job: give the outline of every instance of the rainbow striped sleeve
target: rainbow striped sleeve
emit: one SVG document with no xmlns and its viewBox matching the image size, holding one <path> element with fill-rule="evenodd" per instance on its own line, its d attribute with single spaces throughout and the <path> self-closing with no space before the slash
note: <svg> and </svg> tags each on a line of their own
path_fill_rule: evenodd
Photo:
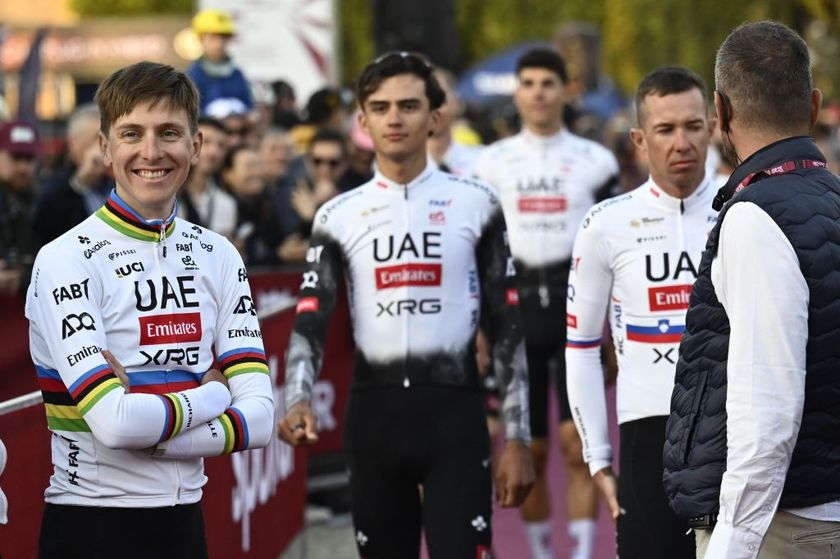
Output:
<svg viewBox="0 0 840 559">
<path fill-rule="evenodd" d="M 119 380 L 107 364 L 103 364 L 88 371 L 79 377 L 68 389 L 69 394 L 82 416 L 89 412 L 92 407 L 104 396 L 109 392 L 122 386 Z"/>
<path fill-rule="evenodd" d="M 183 426 L 184 412 L 181 400 L 176 394 L 166 393 L 168 394 L 158 395 L 165 407 L 165 418 L 164 427 L 158 442 L 159 443 L 177 436 L 180 432 Z"/>
<path fill-rule="evenodd" d="M 247 423 L 244 416 L 241 411 L 234 407 L 231 407 L 222 414 L 219 419 L 225 435 L 225 441 L 222 455 L 240 451 L 248 448 L 249 441 Z"/>
<path fill-rule="evenodd" d="M 227 379 L 243 374 L 250 373 L 260 373 L 268 375 L 269 372 L 264 351 L 260 348 L 239 348 L 220 355 L 218 359 L 221 365 L 221 370 Z"/>
<path fill-rule="evenodd" d="M 36 365 L 36 376 L 44 401 L 48 427 L 54 431 L 90 432 L 90 428 L 83 418 L 71 396 L 56 370 L 44 368 Z"/>
</svg>

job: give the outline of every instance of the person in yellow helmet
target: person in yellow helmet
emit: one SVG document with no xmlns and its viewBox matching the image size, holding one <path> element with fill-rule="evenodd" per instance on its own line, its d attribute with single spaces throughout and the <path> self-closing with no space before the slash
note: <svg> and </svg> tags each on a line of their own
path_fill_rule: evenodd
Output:
<svg viewBox="0 0 840 559">
<path fill-rule="evenodd" d="M 227 46 L 235 34 L 235 28 L 231 15 L 224 11 L 213 9 L 206 9 L 198 12 L 192 20 L 193 30 L 200 40 L 204 54 L 191 65 L 186 72 L 195 84 L 200 94 L 200 113 L 205 114 L 210 103 L 219 99 L 238 99 L 249 111 L 254 107 L 249 85 L 242 71 L 234 64 L 227 51 Z"/>
</svg>

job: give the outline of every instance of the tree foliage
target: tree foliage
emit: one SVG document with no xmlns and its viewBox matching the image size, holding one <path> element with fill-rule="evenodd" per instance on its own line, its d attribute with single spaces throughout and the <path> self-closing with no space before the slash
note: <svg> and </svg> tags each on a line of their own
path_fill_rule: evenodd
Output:
<svg viewBox="0 0 840 559">
<path fill-rule="evenodd" d="M 335 0 L 339 8 L 338 12 L 340 35 L 338 44 L 342 82 L 348 83 L 355 79 L 367 63 L 374 58 L 375 54 L 373 31 L 373 0 Z"/>
<path fill-rule="evenodd" d="M 716 49 L 731 30 L 745 20 L 774 19 L 792 26 L 805 36 L 814 54 L 816 82 L 830 95 L 834 95 L 840 72 L 838 37 L 840 33 L 840 0 L 712 0 L 688 3 L 683 0 L 594 0 L 561 2 L 554 0 L 454 0 L 464 66 L 468 66 L 486 56 L 521 41 L 550 38 L 564 23 L 585 22 L 595 24 L 602 33 L 602 71 L 613 78 L 622 90 L 630 93 L 647 70 L 665 64 L 678 64 L 690 67 L 713 83 L 713 66 Z M 339 52 L 343 81 L 350 82 L 374 55 L 372 0 L 335 0 L 339 19 Z M 121 16 L 160 13 L 190 15 L 193 9 L 193 0 L 71 0 L 71 7 L 82 16 Z"/>
<path fill-rule="evenodd" d="M 162 14 L 181 14 L 190 15 L 193 11 L 193 0 L 71 0 L 70 7 L 82 17 L 99 16 L 112 16 Z"/>
<path fill-rule="evenodd" d="M 575 22 L 593 23 L 601 30 L 601 49 L 602 71 L 613 78 L 624 92 L 632 92 L 644 74 L 655 67 L 667 64 L 678 64 L 692 68 L 713 84 L 714 57 L 718 46 L 733 28 L 746 21 L 773 19 L 790 25 L 805 36 L 815 53 L 815 74 L 818 84 L 830 93 L 840 77 L 837 39 L 840 35 L 840 0 L 713 0 L 687 3 L 683 0 L 597 0 L 562 2 L 554 0 L 455 0 L 460 43 L 465 67 L 488 55 L 521 41 L 551 38 L 563 24 Z M 371 0 L 341 0 L 342 62 L 343 76 L 354 77 L 373 55 L 373 38 L 370 33 Z M 815 20 L 823 24 L 814 32 L 811 25 Z"/>
</svg>

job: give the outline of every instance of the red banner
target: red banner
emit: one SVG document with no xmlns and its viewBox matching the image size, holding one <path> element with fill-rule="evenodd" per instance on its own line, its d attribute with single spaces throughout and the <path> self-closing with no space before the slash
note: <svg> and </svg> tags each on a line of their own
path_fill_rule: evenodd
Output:
<svg viewBox="0 0 840 559">
<path fill-rule="evenodd" d="M 345 406 L 349 393 L 355 346 L 353 342 L 345 291 L 341 289 L 327 336 L 324 361 L 319 379 L 313 389 L 312 408 L 318 420 L 319 432 L 319 442 L 308 450 L 313 454 L 339 453 L 343 447 L 342 436 Z M 301 273 L 249 273 L 249 280 L 257 310 L 263 312 L 270 310 L 275 305 L 288 305 L 295 301 L 299 291 L 301 280 Z M 266 348 L 282 345 L 282 352 L 277 353 L 280 357 L 279 368 L 283 369 L 283 361 L 294 319 L 293 312 L 283 314 L 286 321 L 278 340 L 264 334 L 263 339 Z"/>
</svg>

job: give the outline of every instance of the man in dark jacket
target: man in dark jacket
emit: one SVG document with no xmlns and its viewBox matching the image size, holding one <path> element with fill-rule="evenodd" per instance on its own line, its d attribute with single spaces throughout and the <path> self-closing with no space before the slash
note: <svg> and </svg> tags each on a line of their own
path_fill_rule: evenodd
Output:
<svg viewBox="0 0 840 559">
<path fill-rule="evenodd" d="M 773 21 L 745 24 L 731 33 L 717 52 L 715 105 L 725 149 L 739 164 L 714 201 L 721 214 L 710 234 L 688 310 L 686 333 L 682 339 L 664 451 L 665 487 L 672 508 L 696 529 L 698 557 L 729 559 L 830 557 L 840 544 L 840 179 L 825 168 L 825 160 L 809 134 L 819 112 L 822 94 L 812 87 L 808 47 L 794 31 Z"/>
<path fill-rule="evenodd" d="M 100 112 L 94 104 L 85 104 L 76 108 L 67 123 L 67 165 L 61 169 L 52 177 L 44 182 L 42 190 L 34 211 L 33 228 L 37 244 L 41 246 L 51 241 L 83 221 L 104 204 L 113 185 L 103 162 L 99 142 Z"/>
<path fill-rule="evenodd" d="M 26 288 L 34 257 L 37 248 L 32 236 L 31 219 L 32 206 L 37 192 L 36 175 L 39 142 L 36 128 L 27 122 L 17 121 L 0 125 L 0 294 L 15 294 Z"/>
</svg>

